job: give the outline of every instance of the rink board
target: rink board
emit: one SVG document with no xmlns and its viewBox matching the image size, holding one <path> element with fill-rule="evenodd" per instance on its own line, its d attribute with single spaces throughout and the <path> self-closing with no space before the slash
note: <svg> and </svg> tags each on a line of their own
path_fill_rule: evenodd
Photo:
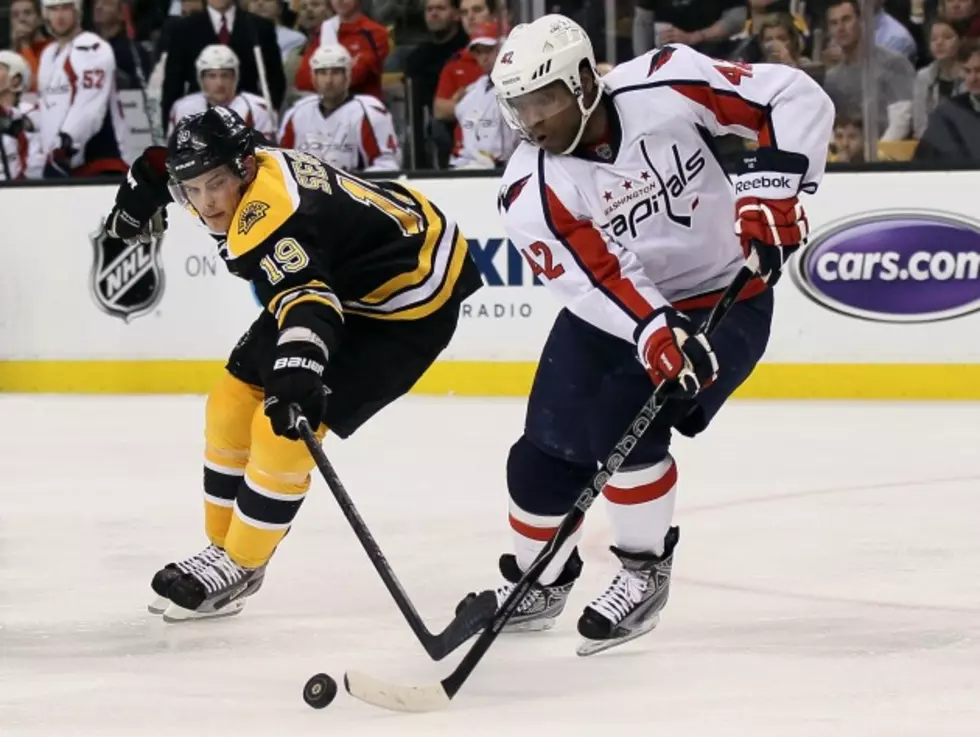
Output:
<svg viewBox="0 0 980 737">
<path fill-rule="evenodd" d="M 980 228 L 971 219 L 980 178 L 979 172 L 829 173 L 818 195 L 805 200 L 815 238 L 800 264 L 778 284 L 776 313 L 767 357 L 738 395 L 756 398 L 873 398 L 980 399 Z M 13 188 L 0 192 L 3 268 L 0 272 L 0 391 L 139 393 L 205 393 L 219 374 L 226 355 L 260 310 L 248 285 L 226 273 L 210 239 L 191 218 L 171 207 L 170 229 L 158 253 L 122 254 L 115 264 L 97 263 L 91 237 L 113 200 L 113 187 L 90 186 L 71 188 Z M 496 208 L 498 179 L 413 179 L 407 183 L 430 196 L 460 223 L 488 285 L 465 304 L 457 335 L 439 362 L 415 389 L 422 394 L 525 395 L 557 305 L 504 236 Z M 128 303 L 145 302 L 145 313 L 126 318 L 113 314 Z M 625 207 L 642 229 L 643 201 Z"/>
</svg>

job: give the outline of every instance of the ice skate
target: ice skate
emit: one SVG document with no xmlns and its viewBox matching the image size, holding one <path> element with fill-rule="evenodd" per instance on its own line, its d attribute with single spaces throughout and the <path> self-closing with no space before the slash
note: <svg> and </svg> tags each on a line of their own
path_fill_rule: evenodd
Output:
<svg viewBox="0 0 980 737">
<path fill-rule="evenodd" d="M 575 548 L 558 578 L 552 583 L 545 586 L 535 583 L 504 628 L 502 632 L 517 632 L 544 631 L 552 628 L 558 616 L 562 613 L 573 585 L 582 572 L 582 562 Z M 524 573 L 519 569 L 514 554 L 506 554 L 501 556 L 499 563 L 501 573 L 508 582 L 494 590 L 498 611 Z M 457 608 L 457 616 L 476 595 L 469 594 Z"/>
<path fill-rule="evenodd" d="M 679 528 L 671 527 L 666 536 L 663 556 L 627 553 L 612 546 L 612 551 L 622 563 L 622 568 L 604 593 L 594 600 L 585 610 L 578 623 L 578 632 L 584 639 L 577 649 L 577 655 L 587 656 L 606 650 L 637 638 L 655 628 L 659 622 L 661 611 L 667 603 L 674 549 L 679 539 Z"/>
<path fill-rule="evenodd" d="M 166 587 L 166 604 L 162 612 L 164 621 L 172 622 L 230 616 L 239 613 L 244 607 L 247 598 L 259 590 L 263 582 L 266 566 L 254 569 L 246 569 L 235 563 L 222 548 L 212 545 L 199 554 L 169 568 L 162 569 L 154 579 L 154 590 L 162 600 L 161 591 Z"/>
<path fill-rule="evenodd" d="M 169 563 L 155 574 L 151 582 L 151 587 L 155 595 L 154 600 L 146 607 L 150 613 L 157 615 L 163 614 L 170 604 L 169 593 L 171 585 L 183 574 L 192 572 L 196 568 L 206 565 L 215 557 L 221 553 L 221 549 L 211 544 L 202 551 L 184 560 Z"/>
</svg>

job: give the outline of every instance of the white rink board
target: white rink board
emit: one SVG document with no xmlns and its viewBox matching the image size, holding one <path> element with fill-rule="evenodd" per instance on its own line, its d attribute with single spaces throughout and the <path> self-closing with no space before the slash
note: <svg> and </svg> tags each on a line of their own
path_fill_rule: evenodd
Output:
<svg viewBox="0 0 980 737">
<path fill-rule="evenodd" d="M 113 202 L 113 186 L 8 188 L 0 193 L 1 248 L 4 267 L 0 272 L 0 360 L 114 360 L 179 359 L 222 360 L 259 310 L 247 284 L 225 273 L 209 236 L 186 214 L 171 206 L 170 227 L 162 251 L 166 290 L 153 312 L 128 323 L 99 311 L 88 287 L 94 256 L 88 237 Z M 471 299 L 459 330 L 443 358 L 470 361 L 535 361 L 557 307 L 543 286 L 530 286 L 530 271 L 507 246 L 496 210 L 498 179 L 409 180 L 459 222 L 475 249 L 499 248 L 484 278 L 503 282 L 503 286 L 489 286 Z M 774 330 L 765 362 L 799 364 L 842 363 L 980 363 L 980 340 L 963 340 L 964 336 L 980 334 L 980 311 L 946 321 L 911 324 L 872 322 L 837 313 L 807 298 L 787 275 L 778 286 Z M 935 210 L 971 218 L 980 186 L 980 172 L 828 174 L 818 195 L 804 199 L 814 232 L 846 217 L 882 210 Z"/>
</svg>

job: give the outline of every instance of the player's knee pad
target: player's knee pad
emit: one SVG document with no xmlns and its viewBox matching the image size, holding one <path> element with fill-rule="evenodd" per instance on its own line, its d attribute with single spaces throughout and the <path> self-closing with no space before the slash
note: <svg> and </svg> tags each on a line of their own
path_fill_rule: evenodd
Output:
<svg viewBox="0 0 980 737">
<path fill-rule="evenodd" d="M 508 457 L 507 468 L 508 489 L 512 502 L 520 509 L 533 515 L 563 515 L 570 510 L 582 489 L 595 472 L 594 468 L 573 464 L 546 454 L 522 435 L 511 449 Z"/>
</svg>

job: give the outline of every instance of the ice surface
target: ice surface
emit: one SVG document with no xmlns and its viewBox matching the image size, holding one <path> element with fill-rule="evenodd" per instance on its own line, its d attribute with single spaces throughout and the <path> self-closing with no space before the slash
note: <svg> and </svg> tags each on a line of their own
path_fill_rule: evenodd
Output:
<svg viewBox="0 0 980 737">
<path fill-rule="evenodd" d="M 409 684 L 427 684 L 445 675 L 453 662 L 432 663 L 407 629 L 321 481 L 317 483 L 271 567 L 265 587 L 240 616 L 215 622 L 166 625 L 145 612 L 151 575 L 161 564 L 202 548 L 200 488 L 203 398 L 0 397 L 0 735 L 41 737 L 76 735 L 122 736 L 477 735 L 604 735 L 800 737 L 978 735 L 980 723 L 980 406 L 968 404 L 733 403 L 701 439 L 675 443 L 681 482 L 677 519 L 682 529 L 671 601 L 656 632 L 620 649 L 583 660 L 574 655 L 577 612 L 607 583 L 614 570 L 604 512 L 598 504 L 589 517 L 583 550 L 587 566 L 564 619 L 553 632 L 501 638 L 447 712 L 403 716 L 375 710 L 342 693 L 327 711 L 313 711 L 300 700 L 303 683 L 313 672 L 327 671 L 339 681 L 348 666 Z M 497 582 L 495 559 L 508 545 L 504 475 L 506 451 L 522 427 L 521 401 L 408 398 L 386 411 L 351 440 L 326 444 L 345 483 L 432 630 L 443 626 L 462 593 Z"/>
</svg>

